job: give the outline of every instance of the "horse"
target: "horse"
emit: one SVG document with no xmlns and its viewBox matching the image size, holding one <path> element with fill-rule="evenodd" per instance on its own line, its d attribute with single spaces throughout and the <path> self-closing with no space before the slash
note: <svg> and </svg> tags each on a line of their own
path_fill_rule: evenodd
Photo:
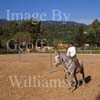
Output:
<svg viewBox="0 0 100 100">
<path fill-rule="evenodd" d="M 71 60 L 73 59 L 67 56 L 63 53 L 58 51 L 56 51 L 55 54 L 55 63 L 56 67 L 63 63 L 64 67 L 64 79 L 65 81 L 68 85 L 68 90 L 69 88 L 72 92 L 73 91 L 78 87 L 79 83 L 77 79 L 77 78 L 76 74 L 79 73 L 82 75 L 82 82 L 84 86 L 85 84 L 85 80 L 84 69 L 83 64 L 79 59 L 79 66 L 77 66 L 73 60 Z M 68 78 L 69 77 L 71 78 Z"/>
</svg>

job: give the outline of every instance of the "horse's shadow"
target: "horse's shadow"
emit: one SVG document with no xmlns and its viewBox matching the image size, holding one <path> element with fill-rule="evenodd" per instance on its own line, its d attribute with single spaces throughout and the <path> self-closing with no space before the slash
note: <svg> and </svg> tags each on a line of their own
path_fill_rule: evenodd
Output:
<svg viewBox="0 0 100 100">
<path fill-rule="evenodd" d="M 100 94 L 98 94 L 98 97 L 97 95 L 96 100 L 100 100 Z"/>
<path fill-rule="evenodd" d="M 92 79 L 92 77 L 90 75 L 86 77 L 85 80 L 86 84 L 88 84 Z"/>
<path fill-rule="evenodd" d="M 88 84 L 92 79 L 92 78 L 89 74 L 85 79 L 86 84 Z M 79 86 L 82 86 L 82 82 L 83 84 L 82 80 L 79 80 Z"/>
</svg>

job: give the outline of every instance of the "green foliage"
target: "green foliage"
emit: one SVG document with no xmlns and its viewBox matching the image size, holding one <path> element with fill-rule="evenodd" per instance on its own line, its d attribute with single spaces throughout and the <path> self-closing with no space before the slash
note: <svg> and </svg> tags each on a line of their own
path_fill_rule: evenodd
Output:
<svg viewBox="0 0 100 100">
<path fill-rule="evenodd" d="M 89 44 L 100 46 L 100 23 L 97 19 L 95 20 L 94 20 L 92 24 L 89 26 L 87 38 L 88 43 L 91 43 Z"/>
<path fill-rule="evenodd" d="M 43 39 L 43 38 L 47 39 L 49 45 L 54 45 L 54 41 L 60 42 L 61 41 L 67 43 L 71 42 L 72 41 L 79 46 L 83 46 L 85 43 L 89 43 L 90 45 L 95 46 L 95 45 L 100 46 L 100 23 L 97 19 L 93 21 L 94 22 L 90 25 L 88 25 L 72 22 L 67 22 L 59 21 L 61 22 L 51 21 L 43 21 L 39 22 L 35 20 L 29 19 L 31 20 L 14 21 L 1 21 L 0 19 L 0 48 L 6 48 L 6 44 L 8 40 L 13 38 L 20 42 L 34 40 L 39 39 Z"/>
<path fill-rule="evenodd" d="M 65 22 L 67 23 L 61 22 L 44 22 L 46 23 L 42 23 L 42 27 L 44 28 L 44 31 L 46 34 L 48 42 L 49 40 L 51 45 L 51 42 L 56 41 L 61 41 L 67 43 L 72 41 L 78 44 L 78 45 L 83 44 L 84 40 L 82 40 L 82 35 L 80 34 L 83 34 L 82 32 L 85 31 L 87 27 L 87 25 L 77 23 L 71 22 Z M 81 32 L 79 31 L 83 31 Z M 81 27 L 83 28 L 80 28 Z"/>
<path fill-rule="evenodd" d="M 6 46 L 6 44 L 8 40 L 13 38 L 18 40 L 19 42 L 24 41 L 28 41 L 32 39 L 35 39 L 40 38 L 40 33 L 41 35 L 40 31 L 40 27 L 41 23 L 33 20 L 25 20 L 21 21 L 4 21 L 3 25 L 1 22 L 0 25 L 0 48 L 5 48 Z M 1 19 L 0 21 L 2 22 Z"/>
<path fill-rule="evenodd" d="M 15 39 L 19 42 L 29 41 L 32 40 L 31 35 L 30 33 L 26 32 L 17 32 L 15 36 Z"/>
<path fill-rule="evenodd" d="M 73 41 L 79 46 L 83 46 L 84 42 L 85 44 L 85 39 L 84 28 L 81 24 L 78 28 L 77 34 L 75 34 Z"/>
</svg>

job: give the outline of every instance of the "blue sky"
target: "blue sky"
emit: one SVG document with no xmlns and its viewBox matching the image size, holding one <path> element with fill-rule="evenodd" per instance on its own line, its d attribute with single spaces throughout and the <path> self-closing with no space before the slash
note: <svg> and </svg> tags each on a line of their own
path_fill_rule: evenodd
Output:
<svg viewBox="0 0 100 100">
<path fill-rule="evenodd" d="M 7 19 L 8 18 L 7 13 L 7 8 L 9 11 L 9 18 L 11 19 L 12 13 L 22 13 L 24 17 L 25 15 L 23 14 L 28 13 L 30 13 L 31 18 L 32 16 L 33 13 L 35 15 L 37 13 L 38 13 L 37 17 L 39 17 L 36 19 L 42 19 L 40 18 L 43 14 L 44 16 L 44 20 L 56 20 L 73 21 L 80 22 L 88 24 L 90 23 L 96 18 L 100 19 L 100 0 L 1 0 L 0 3 L 0 18 L 5 19 Z M 45 12 L 45 16 L 44 14 Z M 58 14 L 59 12 L 59 16 Z"/>
</svg>

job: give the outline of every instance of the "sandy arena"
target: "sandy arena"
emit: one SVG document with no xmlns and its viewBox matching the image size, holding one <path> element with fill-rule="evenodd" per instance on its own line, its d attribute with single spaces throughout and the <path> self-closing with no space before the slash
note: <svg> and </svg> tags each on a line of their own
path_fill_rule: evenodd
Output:
<svg viewBox="0 0 100 100">
<path fill-rule="evenodd" d="M 83 61 L 84 65 L 86 81 L 87 83 L 85 87 L 83 86 L 78 87 L 73 93 L 71 92 L 67 89 L 67 85 L 64 82 L 64 70 L 62 65 L 56 68 L 54 65 L 54 55 L 44 54 L 23 54 L 19 55 L 15 54 L 11 55 L 7 54 L 9 55 L 0 55 L 0 100 L 100 100 L 100 55 L 78 55 L 79 58 Z M 51 80 L 55 80 L 57 82 L 52 83 Z M 78 78 L 81 79 L 81 77 L 82 76 L 78 75 Z M 16 82 L 16 83 L 13 82 L 17 81 Z"/>
</svg>

